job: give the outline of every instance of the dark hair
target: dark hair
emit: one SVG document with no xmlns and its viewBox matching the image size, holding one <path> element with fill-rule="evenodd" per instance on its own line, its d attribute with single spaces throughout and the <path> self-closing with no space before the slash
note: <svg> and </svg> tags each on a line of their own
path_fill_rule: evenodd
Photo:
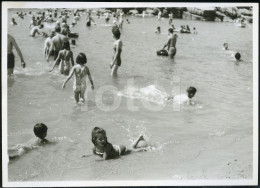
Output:
<svg viewBox="0 0 260 188">
<path fill-rule="evenodd" d="M 158 26 L 157 29 L 160 29 L 160 26 Z"/>
<path fill-rule="evenodd" d="M 46 125 L 42 123 L 37 123 L 34 127 L 33 132 L 34 130 L 34 133 L 36 136 L 41 138 L 42 135 L 47 132 L 48 129 Z"/>
<path fill-rule="evenodd" d="M 112 29 L 112 32 L 115 37 L 115 38 L 119 39 L 121 34 L 119 28 L 115 27 Z"/>
<path fill-rule="evenodd" d="M 70 45 L 69 41 L 64 41 L 63 45 L 63 49 L 71 50 L 70 49 Z"/>
<path fill-rule="evenodd" d="M 40 27 L 43 28 L 45 26 L 42 24 L 40 24 Z"/>
<path fill-rule="evenodd" d="M 87 58 L 85 54 L 81 52 L 82 53 L 79 53 L 76 59 L 76 63 L 80 64 L 84 64 L 83 65 L 87 63 Z"/>
<path fill-rule="evenodd" d="M 167 30 L 171 33 L 173 33 L 173 30 L 174 29 L 170 28 Z"/>
<path fill-rule="evenodd" d="M 239 59 L 240 61 L 241 55 L 238 51 L 235 55 L 235 57 L 238 61 Z"/>
<path fill-rule="evenodd" d="M 96 144 L 96 140 L 98 136 L 98 134 L 102 134 L 106 136 L 106 131 L 104 129 L 97 127 L 95 127 L 92 131 L 92 141 L 95 146 Z"/>
<path fill-rule="evenodd" d="M 189 93 L 194 93 L 195 94 L 197 90 L 196 88 L 191 86 L 192 87 L 189 87 L 186 91 Z"/>
<path fill-rule="evenodd" d="M 57 26 L 55 28 L 55 32 L 56 32 L 60 33 L 61 31 L 61 27 Z"/>
</svg>

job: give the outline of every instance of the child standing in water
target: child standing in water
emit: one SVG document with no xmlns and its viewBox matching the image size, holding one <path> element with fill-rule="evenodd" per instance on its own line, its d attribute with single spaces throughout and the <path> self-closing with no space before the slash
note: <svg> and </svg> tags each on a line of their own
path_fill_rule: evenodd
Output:
<svg viewBox="0 0 260 188">
<path fill-rule="evenodd" d="M 64 49 L 59 51 L 58 57 L 57 58 L 53 66 L 53 68 L 49 71 L 51 72 L 57 64 L 59 62 L 60 62 L 59 69 L 60 69 L 60 73 L 66 75 L 66 76 L 69 75 L 71 65 L 72 63 L 72 66 L 74 66 L 73 53 L 70 49 L 70 45 L 69 41 L 64 41 L 63 46 Z M 71 64 L 70 64 L 70 60 L 71 60 Z"/>
<path fill-rule="evenodd" d="M 85 64 L 87 63 L 87 58 L 85 54 L 83 53 L 79 53 L 76 59 L 76 62 L 77 64 L 73 66 L 72 70 L 70 73 L 70 74 L 64 83 L 62 87 L 63 88 L 65 88 L 66 83 L 69 81 L 74 74 L 75 72 L 75 79 L 73 88 L 74 92 L 74 96 L 77 103 L 80 101 L 83 102 L 85 101 L 84 95 L 86 90 L 86 77 L 87 75 L 92 86 L 91 87 L 92 91 L 94 88 L 94 86 L 90 72 L 88 68 Z"/>
<path fill-rule="evenodd" d="M 146 151 L 147 149 L 148 148 L 138 146 L 139 142 L 144 139 L 142 135 L 133 143 L 132 148 L 134 149 L 129 149 L 122 145 L 114 145 L 110 143 L 107 141 L 106 132 L 104 129 L 97 127 L 95 127 L 92 132 L 92 141 L 94 145 L 93 150 L 94 155 L 97 155 L 101 157 L 105 160 L 115 158 L 120 156 L 121 155 L 127 154 L 133 151 Z"/>
<path fill-rule="evenodd" d="M 41 146 L 45 144 L 50 143 L 45 137 L 47 136 L 47 131 L 48 129 L 46 125 L 42 123 L 37 123 L 34 127 L 33 132 L 34 130 L 34 133 L 37 138 L 32 140 L 31 140 L 25 144 L 20 144 L 12 148 L 8 149 L 9 156 L 9 160 L 16 159 L 18 158 L 28 151 L 31 150 L 36 147 Z"/>
<path fill-rule="evenodd" d="M 115 40 L 114 45 L 113 43 L 114 54 L 112 58 L 112 62 L 110 64 L 111 72 L 111 76 L 116 76 L 117 74 L 118 67 L 121 66 L 121 59 L 122 45 L 122 41 L 120 40 L 120 36 L 121 34 L 119 28 L 115 27 L 112 30 L 113 36 Z"/>
</svg>

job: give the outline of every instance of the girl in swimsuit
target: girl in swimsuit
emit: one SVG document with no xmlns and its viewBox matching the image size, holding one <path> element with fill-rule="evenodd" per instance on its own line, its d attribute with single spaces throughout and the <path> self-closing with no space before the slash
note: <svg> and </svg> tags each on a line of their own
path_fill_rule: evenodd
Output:
<svg viewBox="0 0 260 188">
<path fill-rule="evenodd" d="M 112 30 L 114 37 L 116 40 L 113 45 L 114 53 L 113 58 L 112 56 L 112 61 L 110 65 L 111 71 L 111 75 L 115 75 L 117 74 L 117 70 L 118 68 L 121 64 L 121 59 L 122 45 L 122 41 L 120 40 L 120 36 L 121 34 L 118 28 L 114 27 Z"/>
<path fill-rule="evenodd" d="M 115 158 L 120 156 L 121 155 L 127 154 L 131 152 L 132 151 L 145 151 L 148 149 L 144 147 L 139 147 L 138 145 L 141 140 L 144 140 L 143 136 L 141 134 L 139 137 L 133 144 L 132 146 L 133 150 L 129 149 L 122 145 L 114 145 L 110 143 L 107 141 L 106 132 L 104 129 L 97 127 L 95 127 L 92 132 L 92 141 L 94 145 L 93 150 L 94 155 L 97 155 L 101 157 L 105 160 Z M 85 155 L 82 156 L 85 157 Z"/>
<path fill-rule="evenodd" d="M 71 65 L 72 63 L 72 66 L 74 66 L 73 53 L 70 49 L 70 45 L 69 41 L 65 41 L 63 44 L 63 48 L 65 49 L 59 51 L 58 57 L 57 58 L 52 69 L 49 71 L 51 72 L 57 64 L 59 62 L 60 62 L 59 69 L 60 69 L 60 73 L 65 75 L 69 75 Z M 70 64 L 70 60 L 71 60 L 71 64 Z"/>
<path fill-rule="evenodd" d="M 70 74 L 64 83 L 62 87 L 63 88 L 65 88 L 66 83 L 70 80 L 74 73 L 75 73 L 75 79 L 73 88 L 74 92 L 74 97 L 77 103 L 80 101 L 83 102 L 85 101 L 84 95 L 86 90 L 86 77 L 87 75 L 92 86 L 91 87 L 92 91 L 94 88 L 94 86 L 90 72 L 88 68 L 85 64 L 87 63 L 87 58 L 85 54 L 80 52 L 76 59 L 76 62 L 77 64 L 73 66 L 72 70 L 70 73 Z"/>
</svg>

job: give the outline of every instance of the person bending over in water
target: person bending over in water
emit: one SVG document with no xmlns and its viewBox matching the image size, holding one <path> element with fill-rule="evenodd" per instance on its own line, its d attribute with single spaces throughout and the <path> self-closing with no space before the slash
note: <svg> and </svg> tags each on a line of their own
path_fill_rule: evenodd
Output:
<svg viewBox="0 0 260 188">
<path fill-rule="evenodd" d="M 47 131 L 48 129 L 46 125 L 42 123 L 37 123 L 34 127 L 34 129 L 33 130 L 36 137 L 36 139 L 32 139 L 26 143 L 24 144 L 20 144 L 16 146 L 9 149 L 8 148 L 9 160 L 16 159 L 20 157 L 28 151 L 33 149 L 34 148 L 50 143 L 45 137 L 47 136 Z"/>
<path fill-rule="evenodd" d="M 171 97 L 167 97 L 167 100 L 174 100 L 174 102 L 180 104 L 187 103 L 188 105 L 193 104 L 195 103 L 190 100 L 195 96 L 195 95 L 197 91 L 197 89 L 196 88 L 191 86 L 192 87 L 190 87 L 186 90 L 187 94 L 175 95 L 177 96 Z"/>
<path fill-rule="evenodd" d="M 12 18 L 11 25 L 17 25 L 17 23 L 14 18 Z"/>
<path fill-rule="evenodd" d="M 229 50 L 228 47 L 228 43 L 224 43 L 223 46 L 223 47 L 225 50 Z"/>
<path fill-rule="evenodd" d="M 42 24 L 39 26 L 37 26 L 33 27 L 30 33 L 31 38 L 32 37 L 36 37 L 35 36 L 37 32 L 40 36 L 41 35 L 40 30 L 41 29 L 45 26 Z"/>
<path fill-rule="evenodd" d="M 173 30 L 174 29 L 170 28 L 168 30 L 168 39 L 167 43 L 164 46 L 162 50 L 164 50 L 165 47 L 167 47 L 168 53 L 171 59 L 175 56 L 177 50 L 176 48 L 177 36 L 178 38 L 177 34 L 174 34 L 173 36 Z"/>
<path fill-rule="evenodd" d="M 66 83 L 70 80 L 74 73 L 75 73 L 75 79 L 73 88 L 74 92 L 74 97 L 77 103 L 80 101 L 83 102 L 85 101 L 84 95 L 86 90 L 86 77 L 87 75 L 92 86 L 91 87 L 92 90 L 94 90 L 94 86 L 90 72 L 88 68 L 85 64 L 87 63 L 87 58 L 85 54 L 83 53 L 79 53 L 76 59 L 76 61 L 77 65 L 74 65 L 70 74 L 64 83 L 62 87 L 63 88 L 65 88 Z"/>
<path fill-rule="evenodd" d="M 119 66 L 121 66 L 121 59 L 122 45 L 122 41 L 120 40 L 120 36 L 121 34 L 119 29 L 117 28 L 113 28 L 112 31 L 114 39 L 116 40 L 113 45 L 114 53 L 112 60 L 112 62 L 110 64 L 111 71 L 111 75 L 117 75 L 117 71 Z"/>
<path fill-rule="evenodd" d="M 24 69 L 26 65 L 26 63 L 24 61 L 22 53 L 13 36 L 9 34 L 8 33 L 7 47 L 8 47 L 7 64 L 8 72 L 8 76 L 12 75 L 13 73 L 13 72 L 15 65 L 15 57 L 12 50 L 13 50 L 13 46 L 14 46 L 21 60 L 21 64 Z"/>
<path fill-rule="evenodd" d="M 144 141 L 143 135 L 140 135 L 138 139 L 133 143 L 132 148 L 133 149 L 129 149 L 122 145 L 114 145 L 110 143 L 107 141 L 106 132 L 104 129 L 97 127 L 95 127 L 92 131 L 92 141 L 94 145 L 93 149 L 92 147 L 93 153 L 93 154 L 102 157 L 103 160 L 112 159 L 120 156 L 121 155 L 128 154 L 133 151 L 146 151 L 147 149 L 147 145 L 146 147 L 142 147 L 138 146 L 138 145 L 140 141 Z M 84 157 L 85 157 L 85 155 L 81 156 Z"/>
<path fill-rule="evenodd" d="M 65 49 L 59 51 L 59 52 L 58 56 L 51 70 L 49 71 L 51 72 L 57 64 L 57 62 L 60 62 L 59 69 L 60 69 L 60 73 L 66 75 L 66 76 L 69 75 L 71 65 L 70 64 L 70 59 L 71 61 L 72 66 L 74 66 L 73 53 L 70 49 L 70 45 L 69 41 L 65 41 L 63 44 L 63 48 Z"/>
</svg>

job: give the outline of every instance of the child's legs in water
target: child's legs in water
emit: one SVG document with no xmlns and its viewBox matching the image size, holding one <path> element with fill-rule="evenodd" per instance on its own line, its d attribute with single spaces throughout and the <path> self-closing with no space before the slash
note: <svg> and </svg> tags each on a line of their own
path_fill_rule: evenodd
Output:
<svg viewBox="0 0 260 188">
<path fill-rule="evenodd" d="M 82 100 L 83 103 L 85 101 L 84 94 L 85 96 L 86 87 L 84 86 L 82 86 L 80 93 L 80 97 Z"/>
<path fill-rule="evenodd" d="M 80 91 L 74 91 L 74 97 L 77 103 L 79 102 Z"/>
<path fill-rule="evenodd" d="M 67 67 L 64 67 L 64 75 L 68 76 L 70 71 L 71 70 Z"/>
<path fill-rule="evenodd" d="M 111 77 L 113 75 L 117 75 L 117 71 L 119 66 L 117 65 L 113 65 L 111 72 Z"/>
</svg>

